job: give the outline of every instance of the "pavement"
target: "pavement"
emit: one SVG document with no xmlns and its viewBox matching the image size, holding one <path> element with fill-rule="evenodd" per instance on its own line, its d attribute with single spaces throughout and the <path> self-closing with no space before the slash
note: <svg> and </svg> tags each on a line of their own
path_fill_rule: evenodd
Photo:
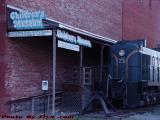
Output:
<svg viewBox="0 0 160 120">
<path fill-rule="evenodd" d="M 160 105 L 156 105 L 154 106 L 147 107 L 143 108 L 140 108 L 127 110 L 123 110 L 121 111 L 125 113 L 123 114 L 116 114 L 106 118 L 107 117 L 105 117 L 103 112 L 99 113 L 94 114 L 96 113 L 94 113 L 87 115 L 76 117 L 78 118 L 74 120 L 160 120 Z"/>
</svg>

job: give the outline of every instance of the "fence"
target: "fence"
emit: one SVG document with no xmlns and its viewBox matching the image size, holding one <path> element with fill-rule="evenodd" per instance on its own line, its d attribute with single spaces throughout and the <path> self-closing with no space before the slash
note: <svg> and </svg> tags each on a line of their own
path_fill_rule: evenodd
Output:
<svg viewBox="0 0 160 120">
<path fill-rule="evenodd" d="M 98 81 L 100 75 L 99 71 L 100 67 L 93 68 L 91 67 L 84 67 L 82 68 L 75 67 L 71 68 L 68 68 L 67 73 L 65 74 L 69 75 L 68 74 L 71 76 L 67 76 L 61 83 L 56 84 L 60 86 L 56 88 L 55 101 L 55 113 L 56 115 L 65 114 L 76 114 L 82 111 L 85 106 L 91 98 L 95 91 L 95 86 L 97 86 L 96 81 Z M 52 94 L 46 93 L 48 94 L 43 95 L 28 97 L 30 98 L 25 98 L 8 102 L 9 110 L 11 114 L 17 115 L 22 114 L 20 115 L 32 114 L 30 115 L 51 114 L 52 112 Z M 103 79 L 104 81 L 107 77 L 107 66 L 103 66 Z M 81 71 L 83 72 L 78 72 Z"/>
</svg>

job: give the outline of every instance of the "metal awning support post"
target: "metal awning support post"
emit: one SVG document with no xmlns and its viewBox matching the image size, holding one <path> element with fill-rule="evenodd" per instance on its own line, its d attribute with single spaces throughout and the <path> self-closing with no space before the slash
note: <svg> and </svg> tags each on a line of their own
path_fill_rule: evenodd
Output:
<svg viewBox="0 0 160 120">
<path fill-rule="evenodd" d="M 100 52 L 100 82 L 102 82 L 103 78 L 103 56 L 104 46 L 102 44 Z"/>
<path fill-rule="evenodd" d="M 80 66 L 79 64 L 80 68 L 80 73 L 79 71 L 80 76 L 79 77 L 81 86 L 83 83 L 83 75 L 82 77 L 83 73 L 82 75 L 83 69 L 82 70 L 83 64 L 83 48 L 84 47 L 80 46 L 80 64 L 79 62 Z"/>
<path fill-rule="evenodd" d="M 80 67 L 84 66 L 83 65 L 83 48 L 84 47 L 80 46 Z"/>
<path fill-rule="evenodd" d="M 53 94 L 52 92 L 53 96 L 52 107 L 52 115 L 55 115 L 55 90 L 56 76 L 56 30 L 51 31 L 54 33 L 52 33 L 53 43 L 53 71 L 52 69 L 53 73 L 53 92 L 52 90 Z"/>
</svg>

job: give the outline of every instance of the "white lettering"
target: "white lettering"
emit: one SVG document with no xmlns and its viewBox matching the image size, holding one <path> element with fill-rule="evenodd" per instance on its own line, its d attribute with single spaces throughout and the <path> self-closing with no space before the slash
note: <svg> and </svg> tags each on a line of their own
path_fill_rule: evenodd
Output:
<svg viewBox="0 0 160 120">
<path fill-rule="evenodd" d="M 59 30 L 57 30 L 57 36 L 58 38 L 63 40 L 64 41 L 69 42 L 75 44 L 82 45 L 80 46 L 85 46 L 91 48 L 92 46 L 91 42 L 87 40 L 83 39 L 79 36 L 78 35 L 76 39 L 76 36 L 72 35 L 71 35 L 67 32 Z"/>
<path fill-rule="evenodd" d="M 19 13 L 17 12 L 11 12 L 10 17 L 13 21 L 13 24 L 14 28 L 19 30 L 22 29 L 32 29 L 39 28 L 43 28 L 42 18 L 43 19 L 47 18 L 46 17 L 45 13 L 44 12 L 44 11 L 31 12 L 27 11 L 24 11 Z"/>
</svg>

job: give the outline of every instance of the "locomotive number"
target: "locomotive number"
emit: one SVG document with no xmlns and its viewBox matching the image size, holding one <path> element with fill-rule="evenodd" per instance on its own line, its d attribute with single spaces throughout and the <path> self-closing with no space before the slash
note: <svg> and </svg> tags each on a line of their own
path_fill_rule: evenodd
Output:
<svg viewBox="0 0 160 120">
<path fill-rule="evenodd" d="M 119 58 L 119 63 L 125 63 L 125 59 L 123 58 Z"/>
</svg>

